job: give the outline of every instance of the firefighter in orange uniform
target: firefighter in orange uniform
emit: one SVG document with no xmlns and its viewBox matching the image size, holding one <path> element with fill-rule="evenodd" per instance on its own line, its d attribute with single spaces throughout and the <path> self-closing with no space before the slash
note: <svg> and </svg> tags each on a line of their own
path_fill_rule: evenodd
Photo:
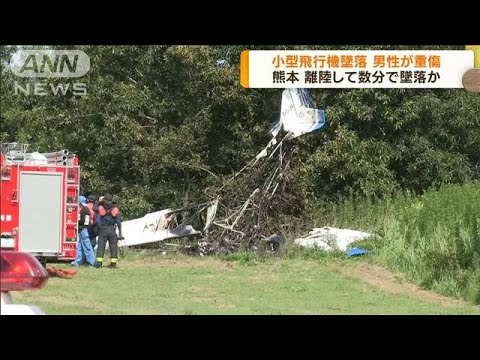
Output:
<svg viewBox="0 0 480 360">
<path fill-rule="evenodd" d="M 98 207 L 99 223 L 99 230 L 97 254 L 96 256 L 97 267 L 102 267 L 106 243 L 108 240 L 111 257 L 109 268 L 116 268 L 118 257 L 118 247 L 117 245 L 119 238 L 122 238 L 121 219 L 118 207 L 112 204 L 113 199 L 112 195 L 106 193 L 103 200 Z M 119 234 L 117 237 L 116 228 L 118 226 Z"/>
</svg>

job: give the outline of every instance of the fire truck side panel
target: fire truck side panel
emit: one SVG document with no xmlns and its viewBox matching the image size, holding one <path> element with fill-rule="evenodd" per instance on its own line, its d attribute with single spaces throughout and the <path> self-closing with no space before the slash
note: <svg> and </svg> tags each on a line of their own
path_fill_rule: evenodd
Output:
<svg viewBox="0 0 480 360">
<path fill-rule="evenodd" d="M 65 194 L 63 193 L 64 175 L 62 172 L 32 172 L 20 171 L 20 187 L 19 200 L 21 204 L 19 218 L 19 239 L 18 250 L 41 256 L 57 256 L 61 255 L 64 232 L 63 221 L 65 198 Z"/>
<path fill-rule="evenodd" d="M 23 160 L 17 163 L 7 160 L 2 148 L 2 153 L 0 157 L 1 179 L 0 227 L 1 239 L 1 249 L 20 251 L 26 251 L 40 257 L 61 260 L 73 260 L 76 256 L 76 251 L 80 170 L 77 155 L 61 164 L 33 164 Z M 30 153 L 24 153 L 25 158 L 29 157 Z"/>
</svg>

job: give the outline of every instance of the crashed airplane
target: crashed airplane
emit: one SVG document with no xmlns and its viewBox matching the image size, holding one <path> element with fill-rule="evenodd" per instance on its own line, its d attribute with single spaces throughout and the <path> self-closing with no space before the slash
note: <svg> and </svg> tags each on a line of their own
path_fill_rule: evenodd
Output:
<svg viewBox="0 0 480 360">
<path fill-rule="evenodd" d="M 249 213 L 249 219 L 264 218 L 263 216 L 252 214 L 253 211 L 260 212 L 260 208 L 266 204 L 276 191 L 281 180 L 282 167 L 282 158 L 276 167 L 274 173 L 260 177 L 262 183 L 239 204 L 222 204 L 223 213 L 217 210 L 222 199 L 221 190 L 241 173 L 267 159 L 271 159 L 274 154 L 278 154 L 282 157 L 281 145 L 285 141 L 311 132 L 322 128 L 326 122 L 324 110 L 314 108 L 309 92 L 305 89 L 285 89 L 282 94 L 280 119 L 270 130 L 272 138 L 268 145 L 247 165 L 224 184 L 210 202 L 179 209 L 167 209 L 146 214 L 144 217 L 123 222 L 122 227 L 124 239 L 118 242 L 120 247 L 125 247 L 141 245 L 179 238 L 194 236 L 199 236 L 203 238 L 202 243 L 207 243 L 209 239 L 215 236 L 237 244 L 244 239 L 255 241 L 264 236 L 261 225 L 242 226 L 242 219 Z M 188 222 L 194 218 L 188 218 L 186 214 L 192 209 L 195 216 L 206 210 L 205 223 L 201 229 L 196 229 Z M 282 129 L 282 134 L 282 139 L 278 139 Z M 180 216 L 182 218 L 180 225 L 178 220 Z M 218 230 L 213 231 L 212 226 Z"/>
</svg>

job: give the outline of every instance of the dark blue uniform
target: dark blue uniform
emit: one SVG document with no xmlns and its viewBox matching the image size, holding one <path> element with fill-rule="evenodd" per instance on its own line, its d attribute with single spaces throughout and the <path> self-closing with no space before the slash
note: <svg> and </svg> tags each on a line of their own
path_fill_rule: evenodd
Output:
<svg viewBox="0 0 480 360">
<path fill-rule="evenodd" d="M 102 266 L 105 249 L 108 240 L 111 254 L 111 261 L 109 267 L 115 267 L 118 259 L 118 239 L 116 231 L 117 226 L 119 229 L 119 234 L 121 238 L 121 220 L 118 208 L 112 204 L 111 200 L 105 200 L 103 204 L 98 206 L 99 224 L 99 232 L 97 253 L 97 257 L 96 259 L 98 268 Z"/>
</svg>

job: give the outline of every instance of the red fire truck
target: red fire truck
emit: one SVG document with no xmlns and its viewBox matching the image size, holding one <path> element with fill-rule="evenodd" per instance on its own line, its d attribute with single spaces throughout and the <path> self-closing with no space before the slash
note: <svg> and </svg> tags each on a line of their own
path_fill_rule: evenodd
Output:
<svg viewBox="0 0 480 360">
<path fill-rule="evenodd" d="M 1 249 L 27 252 L 33 255 L 43 262 L 74 259 L 76 255 L 76 243 L 77 237 L 79 182 L 80 170 L 77 156 L 64 150 L 49 153 L 27 152 L 28 144 L 14 143 L 2 143 L 0 160 L 1 174 L 1 202 L 0 217 Z"/>
</svg>

